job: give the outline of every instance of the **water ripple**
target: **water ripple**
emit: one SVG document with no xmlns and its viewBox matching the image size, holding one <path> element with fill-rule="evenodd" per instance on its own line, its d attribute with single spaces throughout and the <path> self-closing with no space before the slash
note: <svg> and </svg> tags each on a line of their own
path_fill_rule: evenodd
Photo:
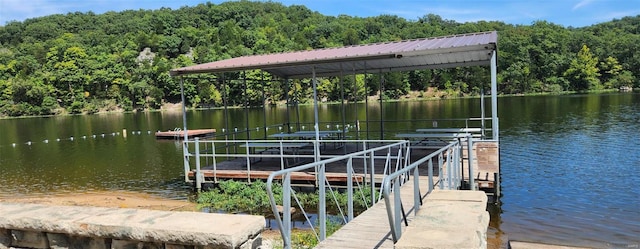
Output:
<svg viewBox="0 0 640 249">
<path fill-rule="evenodd" d="M 606 110 L 598 115 L 584 115 L 570 114 L 555 118 L 553 122 L 504 130 L 501 140 L 501 156 L 503 187 L 504 193 L 502 209 L 503 230 L 507 231 L 510 239 L 523 239 L 531 241 L 601 247 L 610 247 L 616 243 L 637 244 L 640 232 L 640 193 L 635 185 L 640 182 L 640 140 L 637 136 L 639 130 L 640 110 L 637 104 L 613 110 Z"/>
</svg>

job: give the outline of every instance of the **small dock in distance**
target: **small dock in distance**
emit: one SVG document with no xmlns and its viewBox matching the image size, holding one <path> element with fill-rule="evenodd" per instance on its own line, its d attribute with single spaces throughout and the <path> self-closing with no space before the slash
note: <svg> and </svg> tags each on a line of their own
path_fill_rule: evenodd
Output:
<svg viewBox="0 0 640 249">
<path fill-rule="evenodd" d="M 177 130 L 163 131 L 159 131 L 155 133 L 156 138 L 159 139 L 184 139 L 185 132 L 184 130 L 176 129 Z M 212 137 L 216 134 L 216 129 L 197 129 L 193 130 L 186 130 L 186 133 L 188 138 L 197 137 Z"/>
</svg>

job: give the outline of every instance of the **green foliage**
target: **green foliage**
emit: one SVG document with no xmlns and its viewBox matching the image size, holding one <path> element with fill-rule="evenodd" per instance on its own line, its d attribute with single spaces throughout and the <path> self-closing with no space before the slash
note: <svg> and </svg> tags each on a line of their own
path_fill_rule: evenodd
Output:
<svg viewBox="0 0 640 249">
<path fill-rule="evenodd" d="M 249 184 L 244 182 L 228 180 L 219 182 L 215 189 L 198 194 L 197 203 L 200 208 L 206 207 L 231 213 L 241 213 L 260 214 L 271 213 L 271 209 L 266 188 L 266 183 L 260 181 L 256 181 Z M 347 210 L 347 194 L 336 190 L 332 191 L 327 190 L 326 208 L 337 215 L 339 209 Z M 305 210 L 317 210 L 319 198 L 318 190 L 311 192 L 295 191 L 295 195 L 302 205 Z M 366 185 L 363 192 L 354 192 L 354 209 L 358 212 L 365 210 L 370 205 L 371 195 Z M 276 203 L 282 204 L 282 185 L 274 182 L 273 187 Z M 292 206 L 295 205 L 295 199 L 292 195 Z M 376 199 L 379 193 L 374 193 Z"/>
<path fill-rule="evenodd" d="M 221 181 L 216 188 L 210 191 L 199 193 L 197 201 L 200 208 L 205 207 L 209 207 L 213 209 L 233 213 L 238 213 L 240 212 L 254 214 L 262 214 L 267 212 L 270 210 L 270 206 L 265 183 L 260 181 L 253 182 L 252 184 L 236 181 Z M 281 188 L 280 186 L 276 186 L 275 189 Z"/>
<path fill-rule="evenodd" d="M 69 108 L 69 112 L 73 114 L 77 114 L 82 113 L 83 110 L 85 106 L 85 103 L 82 101 L 73 101 L 70 106 Z"/>
<path fill-rule="evenodd" d="M 318 239 L 315 234 L 311 231 L 306 231 L 302 232 L 293 233 L 291 239 L 292 244 L 292 248 L 296 248 L 303 249 L 313 248 L 319 243 Z M 336 231 L 341 228 L 342 224 L 338 222 L 330 220 L 327 220 L 326 225 L 326 229 L 327 229 L 326 233 L 327 237 L 331 235 Z M 315 226 L 317 232 L 319 229 L 317 223 Z"/>
<path fill-rule="evenodd" d="M 79 12 L 35 18 L 22 22 L 9 22 L 0 29 L 0 115 L 34 115 L 83 112 L 90 113 L 104 109 L 142 110 L 159 108 L 163 103 L 180 101 L 180 78 L 169 77 L 168 71 L 173 68 L 247 55 L 333 47 L 495 30 L 499 31 L 499 92 L 511 94 L 605 89 L 614 89 L 621 86 L 638 86 L 640 58 L 637 54 L 640 49 L 640 16 L 628 17 L 583 28 L 565 27 L 540 20 L 530 25 L 513 25 L 491 21 L 461 23 L 429 13 L 416 20 L 409 20 L 393 15 L 382 15 L 373 17 L 325 16 L 300 5 L 287 6 L 273 2 L 232 1 L 219 4 L 206 3 L 178 9 L 132 10 L 99 14 Z M 488 69 L 479 67 L 466 67 L 364 75 L 323 78 L 318 81 L 318 95 L 329 101 L 358 101 L 381 93 L 385 99 L 401 98 L 411 91 L 423 91 L 430 88 L 446 92 L 448 96 L 476 95 L 489 84 Z M 214 78 L 222 75 L 184 76 L 187 105 L 195 107 L 221 107 L 225 95 L 230 105 L 256 105 L 283 102 L 288 96 L 293 102 L 308 103 L 312 87 L 311 80 L 289 80 L 289 84 L 258 71 L 249 71 L 246 77 L 259 82 L 250 84 L 245 93 L 240 73 L 225 73 L 226 85 Z M 145 48 L 151 49 L 152 57 L 144 59 L 137 58 Z"/>
<path fill-rule="evenodd" d="M 580 91 L 591 90 L 599 90 L 600 86 L 600 81 L 597 76 L 600 76 L 598 67 L 597 66 L 598 62 L 597 58 L 593 56 L 589 49 L 585 44 L 582 48 L 578 53 L 577 58 L 572 60 L 569 69 L 563 75 L 569 79 L 574 90 Z"/>
</svg>

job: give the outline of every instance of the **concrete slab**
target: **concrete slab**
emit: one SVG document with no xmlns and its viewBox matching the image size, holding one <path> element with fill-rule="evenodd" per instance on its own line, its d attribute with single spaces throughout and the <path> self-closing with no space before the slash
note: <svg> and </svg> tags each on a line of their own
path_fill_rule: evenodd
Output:
<svg viewBox="0 0 640 249">
<path fill-rule="evenodd" d="M 395 245 L 396 249 L 441 248 L 487 248 L 486 234 L 490 218 L 489 214 L 486 210 L 487 198 L 484 192 L 478 191 L 434 191 L 425 199 L 424 204 L 411 221 L 406 230 L 402 233 L 402 237 Z"/>
<path fill-rule="evenodd" d="M 265 220 L 263 216 L 219 214 L 192 212 L 175 212 L 135 209 L 69 206 L 55 206 L 31 204 L 5 203 L 0 203 L 0 229 L 7 229 L 37 231 L 52 233 L 62 233 L 78 236 L 111 238 L 116 239 L 155 242 L 165 242 L 177 244 L 233 248 L 237 248 L 248 240 L 258 236 L 265 226 Z"/>
<path fill-rule="evenodd" d="M 447 229 L 426 229 L 414 226 L 408 226 L 399 241 L 395 245 L 394 249 L 449 249 L 472 248 L 486 248 L 486 237 L 484 237 L 478 232 L 462 227 L 455 230 Z"/>
<path fill-rule="evenodd" d="M 427 197 L 427 201 L 454 201 L 461 202 L 465 201 L 474 202 L 482 202 L 487 203 L 487 198 L 486 193 L 482 191 L 470 191 L 448 190 L 437 190 L 430 193 Z"/>
</svg>

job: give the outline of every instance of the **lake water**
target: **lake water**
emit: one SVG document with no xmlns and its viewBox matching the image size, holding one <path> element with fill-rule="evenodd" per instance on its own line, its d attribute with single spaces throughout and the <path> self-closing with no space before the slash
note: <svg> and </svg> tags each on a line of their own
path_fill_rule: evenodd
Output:
<svg viewBox="0 0 640 249">
<path fill-rule="evenodd" d="M 640 171 L 640 94 L 619 94 L 579 95 L 499 98 L 502 182 L 502 205 L 492 207 L 491 236 L 501 241 L 517 240 L 610 248 L 637 248 L 640 244 Z M 154 131 L 182 127 L 181 112 L 153 112 L 146 113 L 11 119 L 0 119 L 0 197 L 43 195 L 105 190 L 125 190 L 149 193 L 173 199 L 187 199 L 190 195 L 190 187 L 183 182 L 180 142 L 155 140 Z M 384 124 L 385 136 L 391 138 L 395 130 L 407 130 L 434 125 L 431 121 L 417 122 L 409 120 L 417 118 L 422 119 L 480 117 L 479 99 L 385 103 L 381 114 L 387 119 L 400 119 L 406 122 Z M 243 130 L 247 125 L 247 117 L 252 136 L 265 136 L 262 127 L 266 118 L 268 124 L 287 123 L 286 107 L 276 107 L 267 109 L 265 116 L 260 108 L 247 112 L 237 109 L 229 109 L 229 127 Z M 188 112 L 189 128 L 215 128 L 221 131 L 225 126 L 223 110 L 205 110 Z M 339 121 L 342 115 L 340 105 L 321 105 L 320 110 L 321 119 Z M 362 121 L 365 117 L 364 104 L 346 106 L 345 118 L 355 125 L 356 114 Z M 313 117 L 311 106 L 302 106 L 299 110 L 300 120 L 312 121 Z M 378 120 L 381 113 L 378 103 L 372 103 L 368 114 L 371 119 Z M 380 126 L 377 121 L 369 124 L 373 131 L 369 134 L 370 138 L 380 137 Z M 296 109 L 289 109 L 289 116 L 293 122 L 298 116 Z M 360 120 L 360 127 L 368 125 Z"/>
</svg>

